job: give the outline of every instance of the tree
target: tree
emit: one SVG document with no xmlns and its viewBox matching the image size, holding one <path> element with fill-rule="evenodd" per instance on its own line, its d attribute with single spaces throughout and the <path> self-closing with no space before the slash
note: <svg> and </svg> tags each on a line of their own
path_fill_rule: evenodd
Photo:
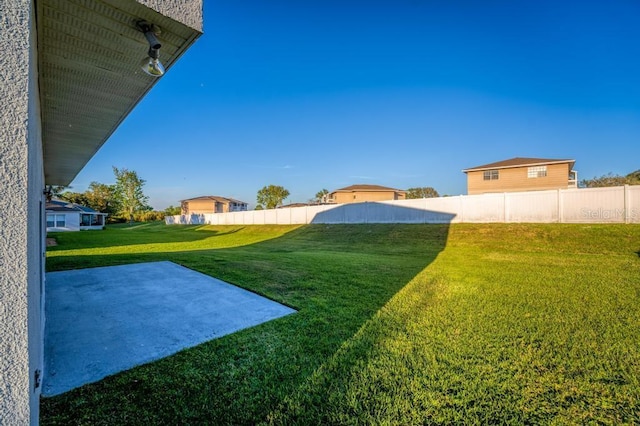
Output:
<svg viewBox="0 0 640 426">
<path fill-rule="evenodd" d="M 257 204 L 254 209 L 255 210 L 264 210 L 264 208 L 261 204 Z"/>
<path fill-rule="evenodd" d="M 410 188 L 405 191 L 407 192 L 406 197 L 407 199 L 411 199 L 432 198 L 439 197 L 439 193 L 432 187 L 413 187 L 415 188 Z"/>
<path fill-rule="evenodd" d="M 257 203 L 263 206 L 267 209 L 272 209 L 277 207 L 282 204 L 283 200 L 289 196 L 289 191 L 283 187 L 274 185 L 270 185 L 264 187 L 258 191 L 257 196 Z"/>
<path fill-rule="evenodd" d="M 312 201 L 316 203 L 322 203 L 326 201 L 326 197 L 329 193 L 327 189 L 322 189 L 316 193 L 315 197 Z"/>
<path fill-rule="evenodd" d="M 640 169 L 637 170 L 626 175 L 627 180 L 627 184 L 632 185 L 640 185 Z"/>
<path fill-rule="evenodd" d="M 131 171 L 125 168 L 119 169 L 113 166 L 113 170 L 116 180 L 114 187 L 115 198 L 119 207 L 119 213 L 128 218 L 131 224 L 133 222 L 134 214 L 141 211 L 151 210 L 147 203 L 149 198 L 143 193 L 143 187 L 146 181 L 140 178 L 135 171 Z"/>
<path fill-rule="evenodd" d="M 88 189 L 84 194 L 87 201 L 87 206 L 97 211 L 106 213 L 110 216 L 117 214 L 120 210 L 116 193 L 115 185 L 109 185 L 93 181 L 90 184 Z"/>
<path fill-rule="evenodd" d="M 87 199 L 84 193 L 73 192 L 69 191 L 66 191 L 58 195 L 58 198 L 62 200 L 77 204 L 83 205 L 87 205 L 88 204 Z"/>
<path fill-rule="evenodd" d="M 69 189 L 72 187 L 67 187 L 60 185 L 50 185 L 49 188 L 51 192 L 51 197 L 61 199 L 62 194 L 65 189 Z"/>
<path fill-rule="evenodd" d="M 611 173 L 590 179 L 584 179 L 580 182 L 580 186 L 587 188 L 606 187 L 628 185 L 636 185 L 640 184 L 640 169 L 630 173 L 625 176 L 618 175 L 614 175 Z"/>
<path fill-rule="evenodd" d="M 165 215 L 168 216 L 180 215 L 182 212 L 182 210 L 180 206 L 177 206 L 175 207 L 171 205 L 165 209 L 164 212 Z"/>
</svg>

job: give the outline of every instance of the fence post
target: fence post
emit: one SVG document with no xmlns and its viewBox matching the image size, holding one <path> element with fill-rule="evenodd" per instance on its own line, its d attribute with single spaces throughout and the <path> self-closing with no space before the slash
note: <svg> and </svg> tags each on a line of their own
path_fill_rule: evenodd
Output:
<svg viewBox="0 0 640 426">
<path fill-rule="evenodd" d="M 629 185 L 625 184 L 623 189 L 624 193 L 624 223 L 628 224 L 629 223 L 630 223 L 631 216 L 630 207 L 630 200 Z"/>
<path fill-rule="evenodd" d="M 423 198 L 423 210 L 422 219 L 421 223 L 427 223 L 427 216 L 428 204 L 429 204 L 427 200 L 429 199 L 427 198 Z"/>
<path fill-rule="evenodd" d="M 563 223 L 564 221 L 563 201 L 562 190 L 558 188 L 557 193 L 557 199 L 558 213 L 557 211 L 558 217 L 558 223 Z"/>
<path fill-rule="evenodd" d="M 509 223 L 508 217 L 509 211 L 507 203 L 508 203 L 508 197 L 506 192 L 504 192 L 503 195 L 503 219 L 504 223 Z"/>
</svg>

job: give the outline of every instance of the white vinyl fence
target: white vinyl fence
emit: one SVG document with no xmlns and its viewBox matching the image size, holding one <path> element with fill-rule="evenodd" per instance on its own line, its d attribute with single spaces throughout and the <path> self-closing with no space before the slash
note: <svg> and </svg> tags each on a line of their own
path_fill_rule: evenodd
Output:
<svg viewBox="0 0 640 426">
<path fill-rule="evenodd" d="M 619 186 L 617 187 L 518 192 L 393 201 L 327 205 L 185 216 L 169 216 L 164 219 L 167 224 L 253 225 L 271 224 L 308 224 L 312 223 L 335 224 L 380 223 L 475 223 L 499 222 L 550 223 L 640 223 L 640 186 Z"/>
</svg>

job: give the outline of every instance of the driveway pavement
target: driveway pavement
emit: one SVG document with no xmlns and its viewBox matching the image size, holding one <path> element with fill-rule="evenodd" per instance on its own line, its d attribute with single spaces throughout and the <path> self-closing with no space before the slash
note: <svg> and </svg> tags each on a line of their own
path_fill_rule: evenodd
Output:
<svg viewBox="0 0 640 426">
<path fill-rule="evenodd" d="M 253 293 L 170 262 L 151 262 L 138 264 L 46 273 L 45 373 L 43 384 L 43 396 L 53 396 L 130 368 L 171 355 L 183 349 L 296 312 L 294 310 Z"/>
</svg>

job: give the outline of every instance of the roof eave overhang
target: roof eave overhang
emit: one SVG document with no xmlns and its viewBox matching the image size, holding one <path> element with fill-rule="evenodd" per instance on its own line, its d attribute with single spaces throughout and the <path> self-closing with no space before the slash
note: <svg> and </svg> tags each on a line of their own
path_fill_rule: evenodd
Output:
<svg viewBox="0 0 640 426">
<path fill-rule="evenodd" d="M 196 18 L 185 24 L 143 4 L 144 0 L 99 0 L 88 2 L 77 0 L 37 0 L 38 63 L 44 159 L 45 182 L 50 185 L 68 185 L 113 133 L 132 110 L 159 80 L 142 72 L 138 65 L 148 50 L 148 42 L 136 26 L 136 21 L 145 20 L 158 26 L 162 32 L 157 36 L 162 44 L 160 59 L 168 71 L 201 34 L 202 1 L 194 0 L 187 8 L 193 7 Z M 167 0 L 156 8 L 171 11 L 178 0 Z"/>
</svg>

